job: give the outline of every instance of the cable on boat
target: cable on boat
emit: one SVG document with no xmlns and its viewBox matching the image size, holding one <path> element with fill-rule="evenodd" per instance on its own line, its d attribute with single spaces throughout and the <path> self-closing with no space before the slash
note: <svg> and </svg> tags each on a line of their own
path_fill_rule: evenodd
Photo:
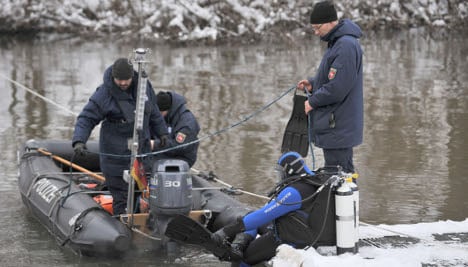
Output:
<svg viewBox="0 0 468 267">
<path fill-rule="evenodd" d="M 245 194 L 263 199 L 270 200 L 270 198 L 269 197 L 258 194 L 252 193 L 235 187 L 221 180 L 211 171 L 207 174 L 198 170 L 191 168 L 192 171 L 196 174 L 200 176 L 209 181 L 214 181 L 219 183 L 225 186 L 225 188 L 220 188 L 221 191 L 225 190 L 229 192 L 240 192 Z"/>
<path fill-rule="evenodd" d="M 297 202 L 287 203 L 282 202 L 284 201 L 277 201 L 278 204 L 287 206 L 301 204 L 310 200 L 320 193 L 323 189 L 324 187 L 333 182 L 336 182 L 338 178 L 335 176 L 331 176 L 327 181 L 320 186 L 314 193 L 302 200 Z M 286 185 L 282 186 L 279 188 L 283 188 L 297 181 L 302 180 L 306 180 L 308 176 L 304 176 L 300 175 L 302 176 L 297 177 L 291 181 L 289 181 Z M 281 190 L 277 190 L 274 194 L 270 199 L 271 200 L 276 200 L 276 197 Z M 332 186 L 329 187 L 332 188 Z"/>
<path fill-rule="evenodd" d="M 139 234 L 145 237 L 153 240 L 160 241 L 163 239 L 161 238 L 155 237 L 151 235 L 147 234 L 135 227 L 131 227 L 130 229 L 134 232 Z"/>
<path fill-rule="evenodd" d="M 75 233 L 80 231 L 83 227 L 82 223 L 81 225 L 81 220 L 89 213 L 92 211 L 99 210 L 104 210 L 99 206 L 95 207 L 91 207 L 82 211 L 79 215 L 74 222 L 72 227 L 71 228 L 70 227 L 71 231 L 69 234 L 60 244 L 62 246 L 67 245 L 65 244 L 69 241 L 73 241 L 73 239 L 72 239 Z"/>
</svg>

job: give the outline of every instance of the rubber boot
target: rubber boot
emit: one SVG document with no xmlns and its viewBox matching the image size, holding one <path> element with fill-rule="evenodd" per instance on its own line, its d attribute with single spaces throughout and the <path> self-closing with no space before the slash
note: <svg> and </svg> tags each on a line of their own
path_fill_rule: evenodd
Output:
<svg viewBox="0 0 468 267">
<path fill-rule="evenodd" d="M 253 238 L 251 235 L 244 232 L 242 233 L 237 234 L 231 244 L 232 252 L 237 255 L 240 257 L 238 258 L 243 258 L 243 253 L 246 249 L 250 243 L 250 242 L 254 240 L 254 236 Z"/>
<path fill-rule="evenodd" d="M 224 228 L 222 228 L 220 229 L 211 235 L 211 240 L 219 246 L 223 245 L 224 244 L 228 244 L 229 240 L 228 242 L 229 237 L 224 230 Z"/>
<path fill-rule="evenodd" d="M 226 226 L 217 231 L 211 235 L 211 239 L 216 243 L 222 245 L 220 244 L 225 244 L 230 242 L 235 235 L 244 231 L 244 225 L 242 220 L 238 219 L 236 222 Z"/>
</svg>

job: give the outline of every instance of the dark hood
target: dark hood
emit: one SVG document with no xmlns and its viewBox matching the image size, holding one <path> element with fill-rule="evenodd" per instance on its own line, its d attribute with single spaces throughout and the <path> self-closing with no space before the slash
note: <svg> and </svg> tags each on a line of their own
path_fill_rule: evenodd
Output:
<svg viewBox="0 0 468 267">
<path fill-rule="evenodd" d="M 339 38 L 346 35 L 352 36 L 356 38 L 360 38 L 363 35 L 361 30 L 359 26 L 350 20 L 348 19 L 343 19 L 338 23 L 336 27 L 331 30 L 328 34 L 322 37 L 321 38 L 322 41 L 329 42 L 333 43 L 335 41 Z"/>
<path fill-rule="evenodd" d="M 171 108 L 170 108 L 168 113 L 167 118 L 169 122 L 174 120 L 175 116 L 179 116 L 178 115 L 183 113 L 186 109 L 186 100 L 182 95 L 178 94 L 173 91 L 169 91 L 171 92 L 167 92 L 171 95 L 172 101 Z"/>
</svg>

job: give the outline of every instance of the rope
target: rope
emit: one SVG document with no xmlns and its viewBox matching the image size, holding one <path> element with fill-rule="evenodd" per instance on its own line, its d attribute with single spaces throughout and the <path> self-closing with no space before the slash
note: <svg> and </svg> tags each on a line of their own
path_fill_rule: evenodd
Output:
<svg viewBox="0 0 468 267">
<path fill-rule="evenodd" d="M 77 232 L 81 231 L 82 227 L 83 229 L 82 219 L 91 212 L 94 211 L 103 211 L 101 207 L 97 206 L 98 207 L 91 207 L 84 210 L 80 212 L 80 213 L 71 227 L 69 235 L 65 237 L 65 239 L 59 244 L 62 246 L 67 245 L 65 244 L 69 242 L 67 241 L 74 241 L 73 238 Z"/>
<path fill-rule="evenodd" d="M 155 155 L 192 145 L 219 135 L 239 126 L 243 124 L 267 109 L 282 98 L 292 91 L 297 87 L 293 86 L 274 99 L 269 102 L 260 108 L 256 110 L 239 121 L 232 124 L 226 127 L 190 142 L 169 148 L 153 152 L 142 154 L 137 155 L 134 157 L 142 157 L 151 155 Z M 117 157 L 133 157 L 130 155 L 119 155 L 103 153 L 98 153 L 101 155 Z"/>
<path fill-rule="evenodd" d="M 193 168 L 191 168 L 192 171 L 197 175 L 198 175 L 207 180 L 211 180 L 221 184 L 225 186 L 225 188 L 206 188 L 209 189 L 218 189 L 222 191 L 224 191 L 236 193 L 238 192 L 246 194 L 252 196 L 267 200 L 271 200 L 270 199 L 269 197 L 257 194 L 242 190 L 231 185 L 219 179 L 213 172 L 209 172 L 209 174 L 208 175 L 200 171 Z"/>
<path fill-rule="evenodd" d="M 313 242 L 305 248 L 304 249 L 304 250 L 308 250 L 308 248 L 313 247 L 320 238 L 323 233 L 324 229 L 325 229 L 326 223 L 328 216 L 330 201 L 330 200 L 332 189 L 331 185 L 328 191 L 325 212 L 325 214 L 324 214 L 321 227 L 319 232 Z"/>
<path fill-rule="evenodd" d="M 309 146 L 311 151 L 312 165 L 312 169 L 315 169 L 315 157 L 312 143 L 312 138 L 310 129 L 312 125 L 312 118 L 311 113 L 310 111 L 307 115 L 308 121 L 308 136 Z M 307 100 L 308 99 L 312 96 L 311 95 L 307 89 L 305 87 L 304 90 L 307 96 Z"/>
<path fill-rule="evenodd" d="M 20 83 L 9 78 L 0 73 L 0 76 L 6 80 L 22 88 L 26 91 L 43 100 L 65 111 L 70 114 L 76 116 L 74 117 L 78 116 L 78 114 L 73 112 L 66 107 L 59 104 L 41 95 L 29 88 L 21 84 Z"/>
<path fill-rule="evenodd" d="M 155 155 L 163 153 L 201 142 L 207 139 L 214 137 L 230 130 L 243 124 L 267 109 L 282 98 L 288 94 L 292 91 L 296 89 L 296 86 L 292 86 L 287 90 L 271 101 L 265 105 L 246 116 L 241 120 L 226 127 L 216 131 L 203 137 L 188 143 L 183 144 L 173 147 L 155 152 L 144 154 L 134 156 L 139 157 L 150 155 Z M 28 92 L 53 105 L 59 108 L 76 117 L 78 114 L 59 104 L 39 94 L 33 90 L 25 86 L 20 83 L 9 78 L 0 73 L 1 77 L 22 88 Z M 265 196 L 253 193 L 236 188 L 231 185 L 220 180 L 213 174 L 212 175 L 211 179 L 226 186 L 228 188 L 221 188 L 218 190 L 222 190 L 234 192 L 240 192 L 245 194 L 263 199 L 269 200 L 269 198 Z M 102 155 L 118 157 L 132 157 L 132 155 L 119 155 L 103 153 L 96 153 Z M 89 151 L 89 153 L 95 153 L 93 152 Z M 194 170 L 199 173 L 202 172 Z"/>
<path fill-rule="evenodd" d="M 201 138 L 199 138 L 191 142 L 183 144 L 177 146 L 154 152 L 136 155 L 133 157 L 142 157 L 151 155 L 155 155 L 163 153 L 188 146 L 211 138 L 221 134 L 239 126 L 243 124 L 267 109 L 282 98 L 292 91 L 296 89 L 296 86 L 292 86 L 276 98 L 269 102 L 265 105 L 246 116 L 241 120 L 226 127 L 216 131 Z M 78 114 L 59 104 L 39 94 L 33 90 L 23 85 L 22 84 L 7 77 L 2 74 L 0 74 L 1 77 L 22 88 L 28 92 L 57 107 L 77 117 Z M 100 155 L 110 156 L 117 157 L 132 157 L 132 155 L 120 155 L 104 153 L 97 153 L 89 151 L 89 153 L 94 153 Z"/>
<path fill-rule="evenodd" d="M 145 237 L 153 240 L 160 241 L 163 239 L 161 238 L 155 237 L 145 233 L 144 232 L 140 230 L 135 227 L 131 227 L 130 229 L 134 232 L 139 234 Z"/>
<path fill-rule="evenodd" d="M 287 90 L 274 99 L 269 102 L 260 108 L 256 110 L 239 121 L 232 124 L 227 127 L 223 128 L 205 136 L 193 141 L 173 147 L 158 151 L 139 155 L 135 155 L 135 157 L 141 157 L 151 155 L 155 155 L 163 153 L 198 143 L 216 136 L 229 131 L 245 123 L 253 118 L 270 107 L 292 91 L 296 90 L 296 86 L 292 86 Z M 32 94 L 51 104 L 56 106 L 75 116 L 79 115 L 75 113 L 53 101 L 37 93 L 23 85 L 1 74 L 0 74 L 3 78 L 17 85 Z M 218 190 L 224 190 L 236 193 L 236 192 L 240 192 L 252 196 L 267 200 L 271 200 L 269 197 L 253 193 L 236 188 L 231 185 L 220 180 L 213 174 L 212 175 L 211 179 L 226 186 L 228 188 L 221 188 Z M 132 157 L 132 155 L 119 155 L 104 153 L 97 153 L 95 154 L 117 157 Z M 94 153 L 93 151 L 88 153 Z M 313 160 L 313 161 L 315 165 L 315 160 Z M 200 173 L 199 171 L 196 172 Z M 312 153 L 313 156 L 313 150 Z"/>
<path fill-rule="evenodd" d="M 320 193 L 328 184 L 331 184 L 330 189 L 331 191 L 332 185 L 333 183 L 337 181 L 338 178 L 336 176 L 332 176 L 320 186 L 314 193 L 302 200 L 297 202 L 287 203 L 285 203 L 281 201 L 277 201 L 277 202 L 279 205 L 290 206 L 300 204 L 302 204 L 310 200 Z M 286 186 L 295 182 L 303 179 L 307 179 L 307 177 L 306 176 L 302 176 L 292 181 L 285 186 L 286 188 Z M 277 195 L 273 195 L 271 198 L 271 200 L 276 200 Z"/>
</svg>

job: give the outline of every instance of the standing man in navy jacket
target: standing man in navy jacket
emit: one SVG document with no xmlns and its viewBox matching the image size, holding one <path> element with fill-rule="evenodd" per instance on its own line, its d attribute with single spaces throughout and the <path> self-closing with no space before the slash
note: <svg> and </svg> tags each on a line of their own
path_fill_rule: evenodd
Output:
<svg viewBox="0 0 468 267">
<path fill-rule="evenodd" d="M 157 104 L 161 113 L 163 116 L 168 127 L 169 137 L 167 147 L 174 147 L 179 146 L 181 147 L 159 154 L 154 155 L 156 159 L 171 158 L 183 160 L 187 162 L 191 168 L 196 162 L 199 143 L 196 143 L 184 146 L 183 145 L 197 140 L 200 129 L 198 122 L 193 114 L 186 106 L 186 100 L 183 96 L 172 91 L 165 92 L 161 90 L 157 95 Z"/>
<path fill-rule="evenodd" d="M 100 167 L 106 179 L 106 184 L 113 197 L 113 212 L 115 216 L 125 213 L 128 191 L 128 185 L 123 179 L 123 170 L 129 170 L 131 161 L 129 143 L 133 136 L 137 96 L 138 73 L 134 71 L 132 63 L 127 58 L 118 58 L 113 65 L 107 68 L 104 74 L 103 82 L 93 94 L 77 118 L 72 143 L 76 155 L 86 156 L 86 143 L 94 127 L 102 122 L 99 142 L 100 158 Z M 140 137 L 139 154 L 151 152 L 150 141 L 150 136 L 157 136 L 161 140 L 160 145 L 164 147 L 168 140 L 168 133 L 164 120 L 155 103 L 156 97 L 150 82 L 147 80 L 146 91 L 146 98 L 144 111 L 143 130 Z"/>
<path fill-rule="evenodd" d="M 345 172 L 354 173 L 353 154 L 353 147 L 362 143 L 363 135 L 363 73 L 362 50 L 358 39 L 363 35 L 358 25 L 347 19 L 338 20 L 334 5 L 329 1 L 323 1 L 315 4 L 310 17 L 310 22 L 315 34 L 319 36 L 321 40 L 327 42 L 327 48 L 319 67 L 314 77 L 299 81 L 297 87 L 302 90 L 306 89 L 311 93 L 305 103 L 305 111 L 311 118 L 311 124 L 309 130 L 311 141 L 318 147 L 322 148 L 326 166 L 341 166 Z"/>
</svg>

